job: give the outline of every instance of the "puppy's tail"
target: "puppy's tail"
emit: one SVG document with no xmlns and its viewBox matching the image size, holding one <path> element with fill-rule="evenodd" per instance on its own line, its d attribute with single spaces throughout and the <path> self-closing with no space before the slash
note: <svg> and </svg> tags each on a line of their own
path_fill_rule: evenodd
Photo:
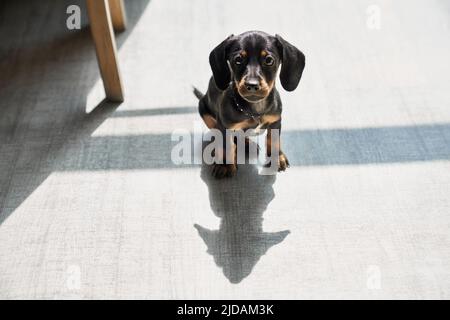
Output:
<svg viewBox="0 0 450 320">
<path fill-rule="evenodd" d="M 204 97 L 204 94 L 194 86 L 192 86 L 194 95 L 200 100 L 201 99 Z"/>
</svg>

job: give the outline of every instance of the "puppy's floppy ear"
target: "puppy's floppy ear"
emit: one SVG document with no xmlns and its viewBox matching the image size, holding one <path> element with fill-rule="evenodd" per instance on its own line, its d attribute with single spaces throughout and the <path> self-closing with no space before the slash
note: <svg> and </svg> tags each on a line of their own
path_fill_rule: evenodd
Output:
<svg viewBox="0 0 450 320">
<path fill-rule="evenodd" d="M 217 86 L 221 90 L 225 90 L 228 86 L 231 80 L 231 75 L 227 61 L 227 50 L 229 46 L 234 35 L 232 34 L 223 41 L 216 47 L 212 50 L 209 56 L 209 60 L 215 82 Z"/>
<path fill-rule="evenodd" d="M 280 74 L 280 78 L 283 88 L 287 91 L 292 91 L 296 89 L 298 85 L 302 75 L 305 65 L 305 56 L 301 51 L 278 35 L 275 35 L 277 41 L 277 45 L 282 56 L 281 58 L 282 62 Z"/>
</svg>

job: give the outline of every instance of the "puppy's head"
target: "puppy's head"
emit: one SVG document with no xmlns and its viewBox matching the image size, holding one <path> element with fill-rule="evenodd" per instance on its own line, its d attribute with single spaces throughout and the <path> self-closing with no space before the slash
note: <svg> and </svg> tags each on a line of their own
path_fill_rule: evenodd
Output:
<svg viewBox="0 0 450 320">
<path fill-rule="evenodd" d="M 250 102 L 257 102 L 266 98 L 270 93 L 274 86 L 277 70 L 281 64 L 280 78 L 283 88 L 288 91 L 292 91 L 296 89 L 300 80 L 305 64 L 305 57 L 301 51 L 278 35 L 272 36 L 260 31 L 249 31 L 237 36 L 231 35 L 216 47 L 210 54 L 209 59 L 216 85 L 219 89 L 224 90 L 229 86 L 230 82 L 234 82 L 239 93 L 244 99 Z"/>
</svg>

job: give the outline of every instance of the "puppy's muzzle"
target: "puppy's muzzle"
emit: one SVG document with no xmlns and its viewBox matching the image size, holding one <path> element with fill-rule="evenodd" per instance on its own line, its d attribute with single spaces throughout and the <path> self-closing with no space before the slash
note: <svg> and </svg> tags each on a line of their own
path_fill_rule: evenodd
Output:
<svg viewBox="0 0 450 320">
<path fill-rule="evenodd" d="M 265 98 L 268 96 L 273 86 L 269 84 L 263 79 L 256 78 L 252 78 L 244 77 L 237 85 L 238 91 L 241 96 L 245 99 L 251 102 L 256 102 Z"/>
</svg>

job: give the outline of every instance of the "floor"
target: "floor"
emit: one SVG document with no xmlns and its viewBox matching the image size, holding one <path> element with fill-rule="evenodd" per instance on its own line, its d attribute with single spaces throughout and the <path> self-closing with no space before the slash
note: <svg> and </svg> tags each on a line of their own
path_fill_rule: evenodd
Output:
<svg viewBox="0 0 450 320">
<path fill-rule="evenodd" d="M 130 25 L 126 32 L 117 36 L 126 100 L 123 104 L 106 103 L 82 0 L 43 1 L 7 0 L 0 3 L 0 229 L 0 299 L 43 298 L 48 299 L 95 298 L 231 299 L 375 298 L 413 299 L 450 298 L 450 41 L 450 7 L 447 0 L 279 1 L 271 1 L 141 0 L 125 1 Z M 284 102 L 282 144 L 292 167 L 277 176 L 258 175 L 258 165 L 241 166 L 236 178 L 215 182 L 208 166 L 193 163 L 177 165 L 171 160 L 172 134 L 177 129 L 193 132 L 201 127 L 191 84 L 205 91 L 211 72 L 207 61 L 210 50 L 224 38 L 253 28 L 279 34 L 305 52 L 307 64 L 299 89 L 291 93 L 280 90 Z M 78 3 L 82 9 L 82 30 L 69 30 L 65 27 L 66 7 Z"/>
</svg>

